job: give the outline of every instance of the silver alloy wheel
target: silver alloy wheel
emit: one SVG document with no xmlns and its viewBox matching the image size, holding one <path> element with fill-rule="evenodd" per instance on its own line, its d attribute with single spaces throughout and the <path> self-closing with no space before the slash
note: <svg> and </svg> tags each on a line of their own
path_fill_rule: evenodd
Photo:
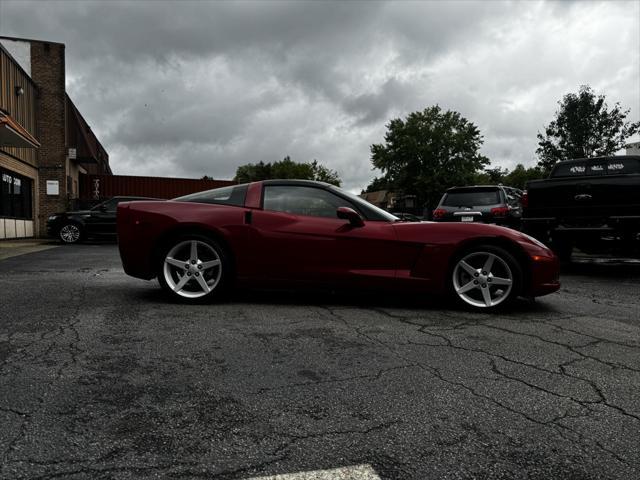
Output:
<svg viewBox="0 0 640 480">
<path fill-rule="evenodd" d="M 196 240 L 185 240 L 175 245 L 165 256 L 163 270 L 164 279 L 170 288 L 177 294 L 183 297 L 193 299 L 203 297 L 215 289 L 219 283 L 222 271 L 221 257 L 214 247 L 204 241 Z"/>
<path fill-rule="evenodd" d="M 453 270 L 453 284 L 455 292 L 463 301 L 472 306 L 482 308 L 495 307 L 508 298 L 513 286 L 513 274 L 507 262 L 498 255 L 488 252 L 473 252 L 460 259 Z"/>
<path fill-rule="evenodd" d="M 77 242 L 80 238 L 80 229 L 77 225 L 73 224 L 66 224 L 60 229 L 59 236 L 62 241 L 66 243 L 73 243 Z"/>
</svg>

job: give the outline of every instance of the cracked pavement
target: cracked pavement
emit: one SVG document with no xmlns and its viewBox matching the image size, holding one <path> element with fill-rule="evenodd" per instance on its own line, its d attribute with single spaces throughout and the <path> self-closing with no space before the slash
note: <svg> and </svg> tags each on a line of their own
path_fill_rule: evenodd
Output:
<svg viewBox="0 0 640 480">
<path fill-rule="evenodd" d="M 565 479 L 640 479 L 640 265 L 579 264 L 564 268 L 561 292 L 532 302 L 521 300 L 510 310 L 493 316 L 454 309 L 432 298 L 336 293 L 243 291 L 223 304 L 189 306 L 167 302 L 156 284 L 125 277 L 114 245 L 79 245 L 18 256 L 0 262 L 0 456 L 0 479 L 200 478 L 233 479 L 369 464 L 382 479 Z"/>
</svg>

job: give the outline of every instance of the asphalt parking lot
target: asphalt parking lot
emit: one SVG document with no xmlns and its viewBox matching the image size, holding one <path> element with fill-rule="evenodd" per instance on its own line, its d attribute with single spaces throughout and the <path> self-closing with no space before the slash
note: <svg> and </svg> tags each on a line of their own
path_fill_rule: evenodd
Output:
<svg viewBox="0 0 640 480">
<path fill-rule="evenodd" d="M 347 293 L 239 292 L 226 304 L 189 306 L 167 302 L 155 282 L 145 282 L 124 276 L 115 245 L 82 245 L 56 248 L 0 260 L 0 445 L 2 478 L 197 478 L 236 479 L 343 468 L 335 478 L 428 479 L 516 478 L 521 479 L 640 479 L 640 264 L 582 262 L 564 269 L 562 291 L 534 302 L 524 301 L 499 316 L 456 311 L 434 298 L 387 298 Z"/>
</svg>

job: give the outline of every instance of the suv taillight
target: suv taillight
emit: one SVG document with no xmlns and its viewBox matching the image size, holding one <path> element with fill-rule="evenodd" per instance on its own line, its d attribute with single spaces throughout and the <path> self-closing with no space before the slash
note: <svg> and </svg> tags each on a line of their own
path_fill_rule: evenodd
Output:
<svg viewBox="0 0 640 480">
<path fill-rule="evenodd" d="M 443 218 L 446 214 L 447 212 L 446 210 L 441 208 L 438 208 L 433 211 L 433 219 L 439 219 Z"/>
<path fill-rule="evenodd" d="M 503 217 L 507 216 L 510 210 L 509 207 L 496 207 L 491 209 L 491 214 L 496 217 Z"/>
</svg>

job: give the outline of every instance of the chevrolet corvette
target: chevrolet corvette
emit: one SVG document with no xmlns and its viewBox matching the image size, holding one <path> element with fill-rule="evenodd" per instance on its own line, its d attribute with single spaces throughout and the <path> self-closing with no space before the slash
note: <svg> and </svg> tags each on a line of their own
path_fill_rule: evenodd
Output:
<svg viewBox="0 0 640 480">
<path fill-rule="evenodd" d="M 358 288 L 408 291 L 425 294 L 448 295 L 462 306 L 485 311 L 503 307 L 519 296 L 532 297 L 545 295 L 560 289 L 558 259 L 544 244 L 521 232 L 490 224 L 468 223 L 405 222 L 355 195 L 326 183 L 300 180 L 268 180 L 205 191 L 166 201 L 138 201 L 119 203 L 117 213 L 117 229 L 119 250 L 125 272 L 134 277 L 150 280 L 156 277 L 164 290 L 175 299 L 192 302 L 218 299 L 234 285 L 293 286 L 328 286 L 334 289 Z"/>
</svg>

